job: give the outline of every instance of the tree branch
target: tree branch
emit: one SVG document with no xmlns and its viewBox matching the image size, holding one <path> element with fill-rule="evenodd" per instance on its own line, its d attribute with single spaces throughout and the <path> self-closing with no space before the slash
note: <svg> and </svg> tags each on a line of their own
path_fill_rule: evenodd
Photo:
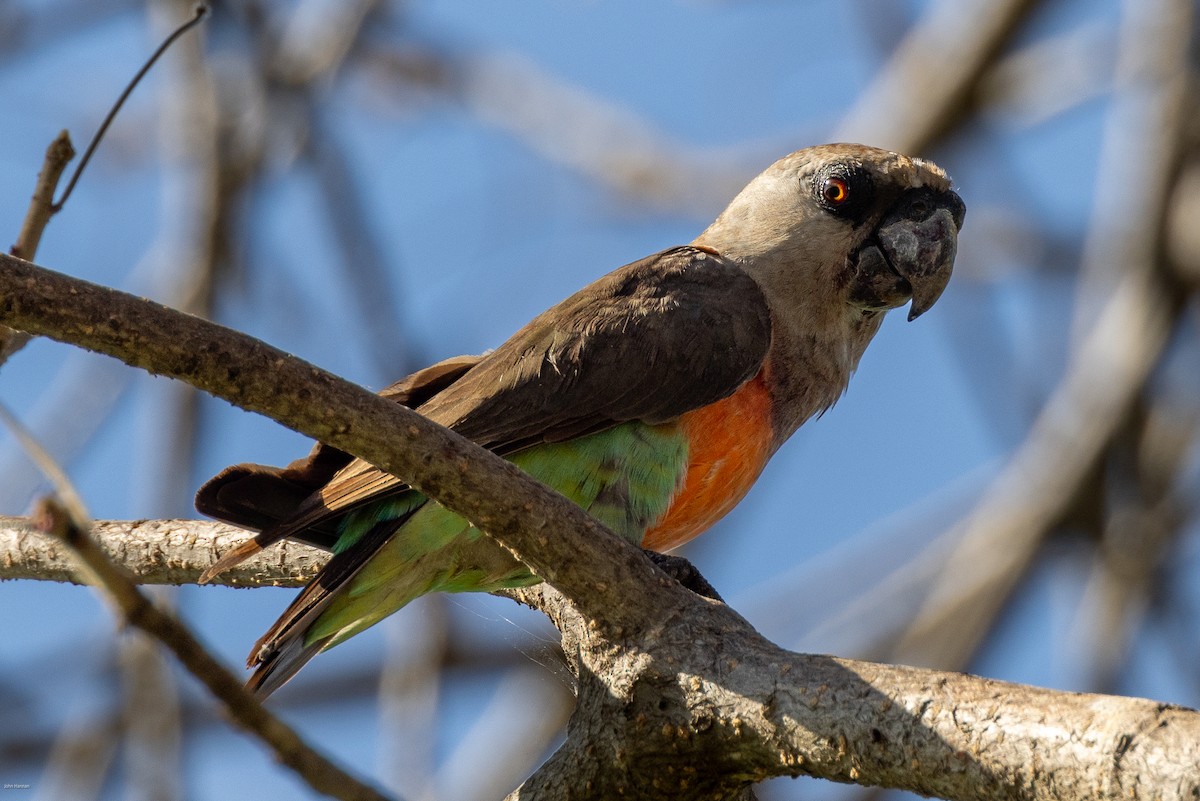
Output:
<svg viewBox="0 0 1200 801">
<path fill-rule="evenodd" d="M 64 170 L 75 155 L 75 151 L 67 131 L 63 129 L 48 147 L 42 168 L 38 175 L 34 193 L 17 240 L 9 251 L 15 256 L 28 259 L 33 257 L 38 248 L 44 229 L 55 212 L 53 199 L 58 183 Z"/>
<path fill-rule="evenodd" d="M 1038 0 L 976 0 L 965 9 L 962 0 L 945 0 L 935 5 L 899 45 L 886 66 L 879 71 L 871 85 L 862 92 L 833 137 L 837 141 L 861 141 L 907 153 L 920 153 L 953 129 L 969 112 L 972 96 L 1015 32 L 1038 4 Z"/>
<path fill-rule="evenodd" d="M 790 653 L 768 642 L 727 606 L 694 596 L 675 614 L 650 617 L 637 636 L 616 642 L 591 625 L 560 593 L 544 585 L 514 594 L 548 614 L 564 634 L 564 647 L 579 678 L 579 700 L 566 746 L 511 798 L 640 798 L 725 798 L 744 784 L 779 775 L 810 775 L 838 781 L 901 788 L 952 799 L 1099 799 L 1188 798 L 1200 789 L 1200 712 L 1151 701 L 1048 690 L 955 673 Z M 155 575 L 153 565 L 169 562 L 175 581 L 193 582 L 208 563 L 204 555 L 219 550 L 236 532 L 228 526 L 200 521 L 107 521 L 95 524 L 98 544 L 137 575 Z M 313 550 L 288 544 L 282 557 L 260 561 L 254 583 L 284 586 L 312 567 Z M 11 553 L 6 545 L 30 533 L 27 521 L 0 519 L 0 578 L 36 572 L 27 552 Z M 169 547 L 157 541 L 160 531 L 170 536 Z"/>
<path fill-rule="evenodd" d="M 136 521 L 94 521 L 92 534 L 108 557 L 128 571 L 137 583 L 152 585 L 194 584 L 200 575 L 218 556 L 246 539 L 247 531 L 227 524 L 194 520 L 140 520 Z M 0 579 L 28 579 L 78 583 L 76 564 L 68 552 L 55 540 L 46 536 L 25 517 L 0 517 Z M 235 587 L 262 586 L 301 587 L 310 580 L 328 557 L 327 553 L 300 543 L 284 542 L 280 546 L 261 553 L 215 578 L 211 583 Z"/>
<path fill-rule="evenodd" d="M 679 602 L 686 592 L 653 567 L 640 551 L 625 543 L 580 509 L 501 458 L 412 411 L 241 333 L 130 295 L 47 270 L 0 253 L 0 321 L 17 328 L 113 356 L 133 366 L 180 379 L 247 410 L 262 413 L 302 433 L 360 457 L 396 475 L 465 517 L 496 539 L 536 573 L 568 595 L 592 620 L 614 631 L 639 624 L 639 611 L 627 601 L 655 583 Z"/>
<path fill-rule="evenodd" d="M 1200 713 L 1146 701 L 1067 694 L 958 675 L 789 653 L 766 641 L 726 605 L 688 592 L 579 509 L 492 454 L 408 410 L 250 338 L 167 308 L 0 255 L 0 318 L 15 326 L 108 353 L 152 372 L 170 374 L 394 471 L 495 537 L 552 585 L 516 594 L 546 612 L 559 628 L 578 679 L 579 700 L 566 743 L 514 796 L 524 799 L 617 797 L 725 799 L 743 792 L 747 784 L 773 776 L 806 774 L 841 781 L 907 789 L 952 799 L 1149 798 L 1200 792 Z M 195 554 L 215 553 L 220 549 L 191 539 L 199 530 L 175 520 Z M 156 554 L 148 561 L 177 564 Z"/>
<path fill-rule="evenodd" d="M 223 702 L 227 711 L 238 725 L 259 737 L 271 747 L 279 759 L 319 792 L 344 801 L 388 801 L 387 797 L 347 773 L 317 753 L 290 728 L 264 707 L 243 684 L 221 665 L 182 623 L 156 606 L 141 593 L 129 575 L 110 560 L 89 534 L 56 503 L 43 500 L 38 511 L 39 525 L 72 552 L 78 570 L 112 602 L 125 620 L 164 644 L 212 694 Z"/>
<path fill-rule="evenodd" d="M 10 252 L 15 256 L 26 259 L 34 258 L 45 228 L 54 213 L 54 194 L 63 171 L 76 154 L 67 130 L 62 130 L 47 148 L 42 167 L 38 174 L 33 195 L 16 242 L 12 246 Z M 28 334 L 16 331 L 6 326 L 0 326 L 0 365 L 24 346 L 30 338 Z"/>
<path fill-rule="evenodd" d="M 644 637 L 637 648 L 616 651 L 563 605 L 557 609 L 566 653 L 577 653 L 581 696 L 566 745 L 510 799 L 615 797 L 726 798 L 734 777 L 753 782 L 773 776 L 804 774 L 837 781 L 904 789 L 950 799 L 1046 799 L 1186 798 L 1199 791 L 1200 713 L 1144 700 L 1059 692 L 952 673 L 785 652 L 763 639 L 726 606 L 697 601 L 684 617 L 657 621 L 654 638 Z M 597 742 L 617 746 L 609 759 L 596 759 Z M 554 590 L 538 587 L 548 605 Z"/>
</svg>

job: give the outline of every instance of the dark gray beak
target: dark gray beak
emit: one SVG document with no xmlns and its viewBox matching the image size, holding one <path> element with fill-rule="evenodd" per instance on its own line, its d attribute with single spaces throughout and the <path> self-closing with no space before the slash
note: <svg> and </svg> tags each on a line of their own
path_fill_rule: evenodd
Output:
<svg viewBox="0 0 1200 801">
<path fill-rule="evenodd" d="M 956 253 L 957 235 L 963 224 L 965 205 L 959 196 L 951 191 L 937 192 L 927 187 L 906 192 L 877 228 L 877 239 L 892 269 L 912 286 L 912 299 L 908 320 L 914 320 L 934 305 L 949 282 Z"/>
</svg>

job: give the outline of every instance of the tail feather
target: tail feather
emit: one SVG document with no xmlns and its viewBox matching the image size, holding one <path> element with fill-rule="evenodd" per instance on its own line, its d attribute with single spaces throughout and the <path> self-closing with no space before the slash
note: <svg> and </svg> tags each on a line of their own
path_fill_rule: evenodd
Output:
<svg viewBox="0 0 1200 801">
<path fill-rule="evenodd" d="M 309 660 L 323 649 L 329 638 L 321 639 L 306 645 L 302 635 L 298 634 L 279 643 L 274 651 L 264 654 L 259 654 L 257 668 L 245 685 L 259 700 L 263 700 L 290 680 Z"/>
<path fill-rule="evenodd" d="M 208 583 L 217 576 L 263 550 L 264 546 L 260 544 L 256 538 L 251 538 L 222 555 L 215 563 L 207 568 L 199 577 L 198 583 L 202 585 Z"/>
<path fill-rule="evenodd" d="M 256 643 L 248 658 L 247 667 L 256 669 L 246 686 L 262 699 L 285 683 L 313 656 L 333 641 L 333 636 L 318 636 L 309 641 L 309 629 L 336 597 L 346 590 L 350 581 L 382 545 L 411 515 L 378 522 L 349 549 L 334 555 L 293 601 L 281 616 Z"/>
</svg>

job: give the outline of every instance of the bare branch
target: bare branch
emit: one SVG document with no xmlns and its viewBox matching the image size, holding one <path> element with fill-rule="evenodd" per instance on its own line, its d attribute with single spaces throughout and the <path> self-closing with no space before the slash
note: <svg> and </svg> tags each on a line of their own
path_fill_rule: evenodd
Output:
<svg viewBox="0 0 1200 801">
<path fill-rule="evenodd" d="M 239 726 L 256 735 L 271 747 L 280 760 L 318 791 L 343 801 L 387 801 L 387 797 L 348 774 L 315 751 L 289 727 L 264 708 L 234 675 L 228 672 L 176 618 L 162 611 L 142 594 L 127 573 L 113 563 L 87 532 L 79 527 L 61 508 L 50 502 L 43 502 L 38 517 L 71 551 L 94 583 L 117 608 L 124 619 L 134 626 L 162 642 L 211 693 L 224 703 L 230 715 Z"/>
<path fill-rule="evenodd" d="M 143 520 L 139 521 L 97 521 L 93 523 L 93 535 L 108 557 L 128 571 L 138 583 L 174 585 L 195 583 L 200 575 L 219 555 L 243 541 L 247 531 L 226 524 L 193 520 Z M 0 579 L 30 579 L 77 583 L 75 563 L 57 541 L 44 535 L 26 518 L 0 517 Z M 212 583 L 230 586 L 304 586 L 329 556 L 325 552 L 299 543 L 286 542 L 249 560 L 214 579 Z"/>
<path fill-rule="evenodd" d="M 839 781 L 904 788 L 949 799 L 1041 800 L 1183 798 L 1200 788 L 1200 712 L 1144 700 L 1046 690 L 954 673 L 790 653 L 767 642 L 729 607 L 691 595 L 685 607 L 660 616 L 616 647 L 555 591 L 544 585 L 519 593 L 520 599 L 549 613 L 564 634 L 564 645 L 579 675 L 579 702 L 567 745 L 514 798 L 614 798 L 631 780 L 646 778 L 640 798 L 721 798 L 743 783 L 780 775 L 811 775 Z M 122 530 L 154 536 L 148 524 L 108 521 L 97 525 L 103 539 Z M 200 541 L 207 531 L 219 540 L 225 526 L 175 520 Z M 263 582 L 288 582 L 296 565 L 266 565 Z M 646 587 L 647 604 L 657 604 L 657 587 Z"/>
<path fill-rule="evenodd" d="M 965 9 L 962 0 L 943 0 L 908 34 L 872 84 L 859 97 L 856 104 L 838 129 L 835 139 L 843 141 L 864 141 L 901 152 L 921 153 L 955 126 L 970 109 L 970 101 L 979 84 L 1013 34 L 1040 0 L 975 0 Z"/>
<path fill-rule="evenodd" d="M 48 147 L 42 168 L 38 175 L 34 193 L 17 241 L 11 248 L 10 253 L 15 256 L 26 259 L 33 259 L 36 253 L 46 226 L 55 212 L 53 198 L 63 171 L 76 154 L 67 130 L 62 130 Z"/>
<path fill-rule="evenodd" d="M 494 454 L 403 407 L 245 335 L 133 296 L 46 270 L 0 254 L 0 321 L 119 358 L 129 364 L 183 380 L 246 409 L 267 415 L 307 435 L 361 457 L 398 476 L 476 524 L 542 577 L 577 602 L 597 623 L 614 629 L 638 625 L 640 612 L 625 601 L 655 583 L 678 601 L 687 593 L 651 565 L 641 552 L 617 537 L 579 508 Z"/>
<path fill-rule="evenodd" d="M 764 641 L 727 607 L 697 600 L 684 617 L 662 619 L 636 646 L 615 650 L 565 606 L 552 607 L 568 654 L 577 654 L 581 694 L 567 744 L 511 799 L 615 797 L 624 794 L 655 797 L 725 798 L 736 785 L 713 779 L 738 774 L 751 781 L 777 775 L 801 775 L 905 789 L 949 799 L 1094 799 L 1186 797 L 1200 782 L 1196 772 L 1198 713 L 1140 700 L 1055 692 L 962 675 L 787 653 Z M 553 589 L 535 588 L 544 594 L 541 606 L 553 605 Z M 657 793 L 632 783 L 651 780 Z"/>
<path fill-rule="evenodd" d="M 208 14 L 208 6 L 201 4 L 196 7 L 194 18 L 180 27 L 167 38 L 138 72 L 111 108 L 90 142 L 59 200 L 54 202 L 54 194 L 66 166 L 76 156 L 68 131 L 62 130 L 48 148 L 42 169 L 39 173 L 33 197 L 17 241 L 9 251 L 12 255 L 29 260 L 35 258 L 41 237 L 52 216 L 61 210 L 72 192 L 100 141 L 128 96 L 161 55 L 180 36 L 203 19 Z M 0 325 L 0 365 L 25 345 L 30 337 L 26 335 Z"/>
<path fill-rule="evenodd" d="M 202 21 L 209 12 L 208 5 L 201 3 L 195 7 L 193 18 L 179 26 L 165 39 L 134 76 L 126 86 L 107 114 L 86 148 L 82 157 L 63 192 L 59 200 L 52 205 L 50 213 L 56 213 L 62 209 L 72 193 L 100 142 L 102 141 L 109 127 L 132 92 L 157 61 L 176 40 Z"/>
<path fill-rule="evenodd" d="M 1097 292 L 1092 281 L 1083 281 L 1076 310 L 1090 310 L 1100 295 L 1104 300 L 1093 315 L 1079 314 L 1089 323 L 1063 378 L 1036 419 L 1025 441 L 960 528 L 961 542 L 897 650 L 899 661 L 959 665 L 969 656 L 1028 565 L 1046 533 L 1060 519 L 1131 410 L 1158 360 L 1185 302 L 1164 272 L 1164 221 L 1173 189 L 1182 132 L 1182 95 L 1186 86 L 1186 57 L 1192 9 L 1188 0 L 1170 0 L 1156 12 L 1172 11 L 1173 25 L 1162 19 L 1152 20 L 1143 3 L 1127 3 L 1131 31 L 1121 41 L 1125 61 L 1137 60 L 1129 51 L 1153 54 L 1151 91 L 1139 91 L 1135 129 L 1120 138 L 1124 149 L 1106 155 L 1106 164 L 1126 164 L 1100 170 L 1105 180 L 1085 256 L 1083 274 L 1103 277 L 1104 293 Z M 1123 129 L 1129 125 L 1127 113 L 1117 114 L 1109 126 Z M 952 617 L 959 636 L 951 639 L 944 636 Z M 1158 35 L 1172 26 L 1176 34 L 1168 38 Z M 1131 198 L 1131 183 L 1142 194 Z"/>
<path fill-rule="evenodd" d="M 26 259 L 34 258 L 46 225 L 55 212 L 53 198 L 63 171 L 76 154 L 67 131 L 63 129 L 47 148 L 42 168 L 38 175 L 34 192 L 17 240 L 9 251 L 12 255 Z M 0 365 L 5 362 L 29 341 L 30 335 L 0 325 Z"/>
</svg>

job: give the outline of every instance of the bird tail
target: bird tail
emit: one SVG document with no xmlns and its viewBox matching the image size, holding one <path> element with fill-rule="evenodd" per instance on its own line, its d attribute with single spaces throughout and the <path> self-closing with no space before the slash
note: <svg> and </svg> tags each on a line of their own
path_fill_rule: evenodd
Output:
<svg viewBox="0 0 1200 801">
<path fill-rule="evenodd" d="M 335 554 L 292 602 L 282 615 L 256 643 L 248 658 L 247 667 L 256 669 L 246 686 L 261 700 L 284 684 L 317 653 L 334 643 L 334 634 L 310 637 L 310 629 L 336 598 L 347 589 L 350 581 L 376 552 L 410 516 L 411 512 L 401 517 L 377 522 L 348 549 Z"/>
<path fill-rule="evenodd" d="M 306 644 L 303 637 L 297 636 L 286 639 L 274 650 L 262 656 L 255 671 L 245 685 L 259 700 L 263 700 L 286 683 L 312 658 L 324 648 L 330 638 L 325 638 Z"/>
</svg>

